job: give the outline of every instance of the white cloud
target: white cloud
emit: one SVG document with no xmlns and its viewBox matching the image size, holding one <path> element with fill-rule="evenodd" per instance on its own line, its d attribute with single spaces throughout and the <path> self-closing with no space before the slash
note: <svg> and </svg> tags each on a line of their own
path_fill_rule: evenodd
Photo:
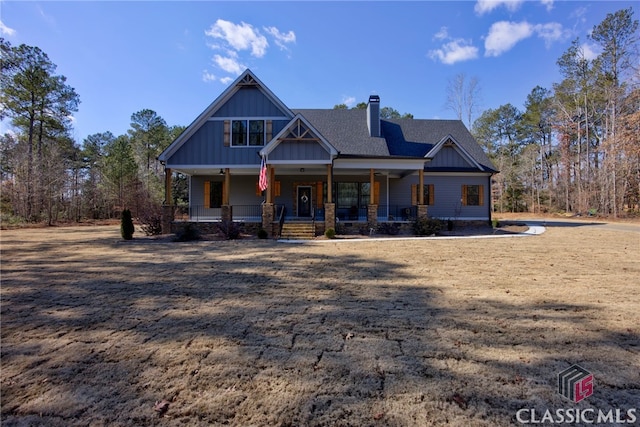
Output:
<svg viewBox="0 0 640 427">
<path fill-rule="evenodd" d="M 229 73 L 232 73 L 238 75 L 242 73 L 247 67 L 238 62 L 236 58 L 231 56 L 227 57 L 224 57 L 220 55 L 214 55 L 213 60 L 216 65 L 221 69 Z"/>
<path fill-rule="evenodd" d="M 541 3 L 545 6 L 546 6 L 547 11 L 551 11 L 553 8 L 554 4 L 554 0 L 541 0 Z"/>
<path fill-rule="evenodd" d="M 225 41 L 236 50 L 251 50 L 251 55 L 257 57 L 264 57 L 268 44 L 267 40 L 258 30 L 254 29 L 252 25 L 242 22 L 238 25 L 231 22 L 219 19 L 215 23 L 209 30 L 205 31 L 206 35 L 217 39 L 221 39 Z"/>
<path fill-rule="evenodd" d="M 275 40 L 275 44 L 283 50 L 288 50 L 287 44 L 296 43 L 296 34 L 292 31 L 285 33 L 280 32 L 278 28 L 274 27 L 264 27 L 265 31 L 273 36 Z"/>
<path fill-rule="evenodd" d="M 221 78 L 220 81 L 222 84 L 227 85 L 233 81 L 233 78 L 229 77 L 223 77 L 225 78 Z"/>
<path fill-rule="evenodd" d="M 580 48 L 582 51 L 583 57 L 588 60 L 591 61 L 597 58 L 600 53 L 600 48 L 596 45 L 585 43 L 580 46 Z"/>
<path fill-rule="evenodd" d="M 0 34 L 8 36 L 12 36 L 15 35 L 16 31 L 13 29 L 7 26 L 0 20 Z"/>
<path fill-rule="evenodd" d="M 459 62 L 477 58 L 478 54 L 478 48 L 472 45 L 471 42 L 463 39 L 456 39 L 442 45 L 442 48 L 429 51 L 429 57 L 436 60 L 436 59 L 445 64 L 452 64 Z"/>
<path fill-rule="evenodd" d="M 504 21 L 500 21 L 493 24 L 490 29 L 488 35 L 485 40 L 485 56 L 498 56 L 509 50 L 520 41 L 529 37 L 533 34 L 533 26 L 525 21 L 518 23 Z"/>
<path fill-rule="evenodd" d="M 491 12 L 492 11 L 500 6 L 505 6 L 508 10 L 513 12 L 518 9 L 524 0 L 478 0 L 474 8 L 475 12 L 480 15 Z M 545 1 L 550 1 L 548 0 L 542 0 Z"/>
<path fill-rule="evenodd" d="M 250 57 L 257 58 L 263 58 L 266 54 L 271 41 L 282 50 L 289 52 L 289 46 L 296 43 L 296 35 L 293 31 L 283 32 L 273 26 L 265 26 L 261 30 L 245 22 L 235 23 L 218 18 L 212 26 L 204 32 L 209 37 L 205 42 L 208 47 L 217 52 L 212 59 L 214 69 L 235 75 L 240 75 L 247 67 L 243 64 L 252 61 Z M 204 70 L 203 81 L 219 81 L 226 84 L 233 80 L 229 75 L 221 78 Z M 268 42 L 267 35 L 270 39 Z"/>
<path fill-rule="evenodd" d="M 212 82 L 217 80 L 217 77 L 213 74 L 205 70 L 203 70 L 202 79 L 203 82 Z"/>
<path fill-rule="evenodd" d="M 343 96 L 342 103 L 348 106 L 348 107 L 352 107 L 355 103 L 356 102 L 356 98 L 352 96 Z"/>
<path fill-rule="evenodd" d="M 544 40 L 547 47 L 549 47 L 552 43 L 556 41 L 563 40 L 569 37 L 569 33 L 563 29 L 563 27 L 560 23 L 552 22 L 550 23 L 542 24 L 538 24 L 534 26 L 534 30 L 538 36 Z"/>
<path fill-rule="evenodd" d="M 449 38 L 448 32 L 448 28 L 444 26 L 434 35 L 434 39 L 439 40 L 444 40 L 448 38 Z"/>
<path fill-rule="evenodd" d="M 545 44 L 548 48 L 553 42 L 567 38 L 570 33 L 564 29 L 561 24 L 553 22 L 544 24 L 538 24 L 534 25 L 525 21 L 517 22 L 500 21 L 493 24 L 489 30 L 489 34 L 485 37 L 485 56 L 491 57 L 492 56 L 497 57 L 513 48 L 517 43 L 534 35 L 534 34 L 545 41 Z"/>
</svg>

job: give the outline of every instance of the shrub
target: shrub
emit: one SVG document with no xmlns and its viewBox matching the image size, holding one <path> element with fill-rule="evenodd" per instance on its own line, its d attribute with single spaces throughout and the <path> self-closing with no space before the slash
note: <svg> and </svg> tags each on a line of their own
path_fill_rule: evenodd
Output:
<svg viewBox="0 0 640 427">
<path fill-rule="evenodd" d="M 442 221 L 434 218 L 422 217 L 415 220 L 413 224 L 413 228 L 414 234 L 421 236 L 426 236 L 433 235 L 439 233 L 443 225 Z"/>
<path fill-rule="evenodd" d="M 129 209 L 122 210 L 121 221 L 121 234 L 124 240 L 130 240 L 133 238 L 134 228 L 132 217 L 131 213 Z"/>
<path fill-rule="evenodd" d="M 392 235 L 398 235 L 400 231 L 400 226 L 396 223 L 390 223 L 384 222 L 386 223 L 381 223 L 378 228 L 379 232 L 383 234 Z"/>
<path fill-rule="evenodd" d="M 161 206 L 155 205 L 150 204 L 140 209 L 137 219 L 140 224 L 140 228 L 144 233 L 145 235 L 149 236 L 162 235 L 162 215 Z"/>
<path fill-rule="evenodd" d="M 221 235 L 227 240 L 234 240 L 239 238 L 241 231 L 237 224 L 232 221 L 225 220 L 227 221 L 222 221 L 218 228 Z"/>
<path fill-rule="evenodd" d="M 332 228 L 328 228 L 324 233 L 326 237 L 330 239 L 334 239 L 336 235 L 336 231 Z"/>
<path fill-rule="evenodd" d="M 197 227 L 190 223 L 187 223 L 181 230 L 177 232 L 174 240 L 178 242 L 194 241 L 200 239 L 200 233 Z"/>
<path fill-rule="evenodd" d="M 257 235 L 259 239 L 266 239 L 268 238 L 268 234 L 267 231 L 262 228 L 261 227 L 258 231 Z"/>
</svg>

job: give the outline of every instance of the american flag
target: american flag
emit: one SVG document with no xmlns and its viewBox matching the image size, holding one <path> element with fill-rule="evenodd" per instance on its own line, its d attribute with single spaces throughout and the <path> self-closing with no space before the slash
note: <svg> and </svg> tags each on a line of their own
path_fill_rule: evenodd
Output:
<svg viewBox="0 0 640 427">
<path fill-rule="evenodd" d="M 266 159 L 263 155 L 262 159 L 259 177 L 259 187 L 260 191 L 262 191 L 266 190 L 268 186 L 267 171 L 266 163 Z"/>
</svg>

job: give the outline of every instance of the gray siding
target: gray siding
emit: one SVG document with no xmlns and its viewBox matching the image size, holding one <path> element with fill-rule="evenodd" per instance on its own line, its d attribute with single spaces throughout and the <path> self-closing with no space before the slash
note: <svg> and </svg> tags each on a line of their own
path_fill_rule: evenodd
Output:
<svg viewBox="0 0 640 427">
<path fill-rule="evenodd" d="M 425 185 L 434 184 L 434 204 L 428 207 L 429 216 L 448 219 L 489 219 L 490 207 L 490 198 L 489 177 L 485 176 L 430 176 L 426 174 L 424 180 Z M 418 176 L 410 176 L 403 179 L 390 180 L 390 205 L 411 206 L 411 184 L 418 184 Z M 462 185 L 484 185 L 484 206 L 462 206 Z"/>
<path fill-rule="evenodd" d="M 448 146 L 446 146 L 441 148 L 441 149 L 431 161 L 426 164 L 426 168 L 442 167 L 463 168 L 473 167 L 473 165 L 469 163 L 457 152 L 455 148 Z"/>
<path fill-rule="evenodd" d="M 254 176 L 231 176 L 230 205 L 258 205 L 265 199 L 261 196 L 257 196 L 255 192 L 255 186 L 258 179 L 258 175 Z M 224 181 L 224 177 L 219 175 L 211 176 L 191 176 L 190 199 L 190 206 L 202 206 L 204 203 L 204 181 L 220 182 Z"/>
<path fill-rule="evenodd" d="M 257 153 L 263 147 L 224 147 L 223 141 L 224 135 L 224 120 L 211 120 L 207 122 L 186 142 L 169 158 L 169 163 L 176 165 L 205 165 L 218 164 L 231 165 L 235 164 L 242 165 L 254 164 L 259 165 L 260 159 Z M 288 122 L 288 120 L 273 120 L 272 129 L 272 136 L 274 136 L 282 130 Z"/>
<path fill-rule="evenodd" d="M 274 117 L 281 116 L 286 117 L 286 113 L 282 111 L 256 87 L 242 87 L 233 96 L 233 97 L 217 110 L 213 117 L 262 117 L 269 116 Z"/>
<path fill-rule="evenodd" d="M 277 146 L 276 149 L 269 154 L 269 160 L 326 160 L 330 159 L 330 155 L 322 145 L 315 141 L 284 141 Z"/>
</svg>

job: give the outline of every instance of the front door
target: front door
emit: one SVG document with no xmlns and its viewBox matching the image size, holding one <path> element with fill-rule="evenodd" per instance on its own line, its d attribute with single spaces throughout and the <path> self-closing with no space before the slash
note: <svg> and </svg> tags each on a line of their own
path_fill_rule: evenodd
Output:
<svg viewBox="0 0 640 427">
<path fill-rule="evenodd" d="M 311 195 L 311 186 L 297 186 L 297 217 L 311 217 L 311 208 L 312 204 Z"/>
</svg>

